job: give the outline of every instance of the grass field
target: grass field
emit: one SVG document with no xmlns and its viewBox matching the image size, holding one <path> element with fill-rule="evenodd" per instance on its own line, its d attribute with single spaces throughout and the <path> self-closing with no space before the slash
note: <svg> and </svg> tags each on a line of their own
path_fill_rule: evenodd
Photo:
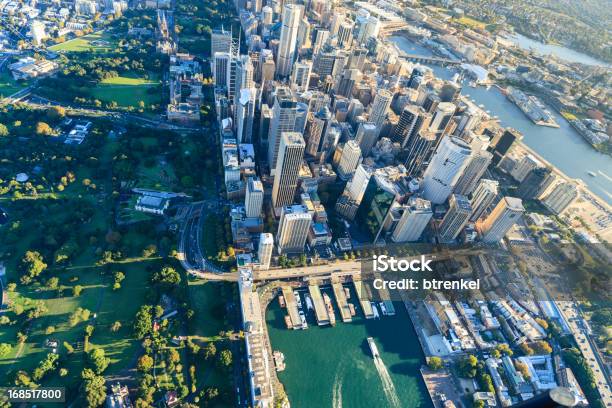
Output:
<svg viewBox="0 0 612 408">
<path fill-rule="evenodd" d="M 101 53 L 113 51 L 117 44 L 110 36 L 102 31 L 93 33 L 80 37 L 49 47 L 49 50 L 57 52 L 81 52 L 92 51 L 96 53 Z"/>
<path fill-rule="evenodd" d="M 27 86 L 27 83 L 19 83 L 13 79 L 12 75 L 7 71 L 2 71 L 0 74 L 0 98 L 9 96 L 22 89 Z"/>
<path fill-rule="evenodd" d="M 129 106 L 138 107 L 139 102 L 143 101 L 145 105 L 160 104 L 160 92 L 149 93 L 149 91 L 159 85 L 159 80 L 155 79 L 148 79 L 126 76 L 117 77 L 106 79 L 101 82 L 94 88 L 90 92 L 92 97 L 106 103 L 114 101 L 120 106 Z"/>
<path fill-rule="evenodd" d="M 487 28 L 485 23 L 466 16 L 453 20 L 458 23 L 474 29 L 483 29 Z"/>
</svg>

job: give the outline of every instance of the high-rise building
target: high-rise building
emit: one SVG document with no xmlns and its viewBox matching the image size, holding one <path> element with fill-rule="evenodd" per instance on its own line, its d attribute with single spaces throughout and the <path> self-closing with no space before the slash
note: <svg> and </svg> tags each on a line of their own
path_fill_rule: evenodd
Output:
<svg viewBox="0 0 612 408">
<path fill-rule="evenodd" d="M 30 33 L 32 37 L 34 45 L 42 45 L 47 36 L 44 22 L 37 20 L 33 20 L 30 26 Z"/>
<path fill-rule="evenodd" d="M 237 143 L 252 143 L 253 126 L 255 105 L 256 88 L 247 88 L 240 91 L 240 96 L 237 101 L 235 111 L 236 133 Z"/>
<path fill-rule="evenodd" d="M 294 253 L 299 253 L 303 252 L 312 219 L 311 215 L 306 207 L 302 205 L 283 206 L 281 213 L 277 236 L 277 244 L 279 254 Z"/>
<path fill-rule="evenodd" d="M 302 61 L 294 63 L 290 82 L 293 89 L 299 92 L 304 92 L 308 90 L 310 78 L 312 67 L 312 62 L 308 61 Z"/>
<path fill-rule="evenodd" d="M 361 24 L 358 31 L 357 40 L 359 44 L 366 44 L 369 39 L 378 37 L 381 27 L 381 23 L 379 19 L 374 16 L 370 16 Z"/>
<path fill-rule="evenodd" d="M 336 203 L 335 209 L 338 214 L 349 220 L 353 220 L 356 214 L 370 180 L 373 170 L 369 167 L 363 165 L 359 165 L 354 173 L 352 178 L 348 183 L 343 193 Z"/>
<path fill-rule="evenodd" d="M 319 54 L 318 53 L 323 47 L 327 42 L 327 39 L 328 41 L 330 35 L 329 31 L 319 29 L 316 33 L 315 40 L 312 51 L 314 56 L 315 55 Z"/>
<path fill-rule="evenodd" d="M 269 270 L 273 250 L 274 242 L 273 235 L 270 233 L 261 233 L 259 238 L 258 255 L 260 265 L 260 269 L 265 270 Z"/>
<path fill-rule="evenodd" d="M 504 197 L 496 206 L 493 210 L 478 226 L 482 236 L 482 241 L 486 243 L 497 243 L 503 238 L 513 225 L 517 223 L 520 218 L 525 211 L 521 199 L 512 197 Z"/>
<path fill-rule="evenodd" d="M 343 180 L 348 180 L 354 173 L 361 159 L 361 150 L 356 142 L 352 140 L 345 143 L 343 148 L 338 167 L 338 176 Z"/>
<path fill-rule="evenodd" d="M 458 194 L 469 196 L 475 188 L 491 162 L 493 156 L 490 152 L 483 150 L 478 151 L 474 151 L 457 182 L 453 191 Z"/>
<path fill-rule="evenodd" d="M 435 146 L 436 138 L 435 133 L 423 129 L 412 136 L 409 139 L 405 149 L 406 157 L 405 166 L 409 174 L 415 177 L 421 174 L 427 166 L 429 158 Z"/>
<path fill-rule="evenodd" d="M 302 135 L 296 132 L 282 132 L 277 163 L 272 192 L 272 201 L 274 208 L 279 208 L 293 203 L 295 192 L 297 188 L 299 172 L 301 166 L 303 162 L 305 144 Z"/>
<path fill-rule="evenodd" d="M 532 170 L 524 179 L 519 186 L 517 193 L 521 199 L 526 200 L 536 199 L 548 188 L 554 179 L 551 168 L 545 167 L 539 167 Z"/>
<path fill-rule="evenodd" d="M 344 20 L 339 26 L 337 35 L 338 39 L 337 43 L 338 47 L 343 48 L 347 48 L 351 46 L 353 37 L 353 30 L 355 25 L 353 21 L 348 20 Z"/>
<path fill-rule="evenodd" d="M 267 5 L 262 8 L 262 21 L 265 26 L 269 26 L 273 24 L 274 12 L 274 10 L 269 6 Z"/>
<path fill-rule="evenodd" d="M 321 154 L 323 151 L 323 147 L 324 137 L 328 130 L 328 128 L 332 119 L 332 115 L 326 104 L 321 109 L 311 116 L 306 128 L 306 134 L 308 141 L 306 153 L 314 158 L 319 159 Z"/>
<path fill-rule="evenodd" d="M 440 241 L 444 243 L 450 242 L 456 239 L 456 238 L 467 223 L 472 212 L 472 208 L 469 201 L 464 195 L 452 194 L 449 199 L 449 209 L 443 219 L 438 229 Z"/>
<path fill-rule="evenodd" d="M 423 176 L 424 197 L 429 200 L 434 204 L 440 204 L 444 203 L 451 193 L 457 180 L 460 176 L 466 163 L 470 156 L 471 152 L 470 146 L 464 141 L 458 138 L 450 136 L 445 136 L 439 145 Z"/>
<path fill-rule="evenodd" d="M 440 102 L 434 110 L 429 129 L 437 134 L 438 136 L 443 134 L 446 130 L 449 123 L 456 110 L 456 106 L 452 103 L 448 102 Z"/>
<path fill-rule="evenodd" d="M 392 234 L 392 240 L 397 243 L 412 242 L 419 240 L 433 215 L 430 202 L 424 199 L 417 197 L 411 197 L 406 205 L 402 206 L 402 215 Z"/>
<path fill-rule="evenodd" d="M 248 180 L 246 189 L 245 204 L 246 216 L 250 218 L 256 218 L 261 216 L 261 212 L 262 208 L 264 193 L 263 185 L 259 179 L 255 177 L 250 177 Z"/>
<path fill-rule="evenodd" d="M 499 192 L 499 184 L 497 181 L 488 179 L 481 179 L 477 187 L 472 196 L 471 202 L 472 210 L 472 214 L 470 218 L 471 223 L 477 221 L 494 202 Z"/>
<path fill-rule="evenodd" d="M 369 121 L 373 123 L 380 129 L 386 117 L 387 111 L 391 103 L 393 96 L 388 90 L 383 89 L 378 91 L 375 97 L 371 107 L 370 113 L 370 117 Z"/>
<path fill-rule="evenodd" d="M 499 165 L 502 160 L 511 149 L 516 141 L 520 141 L 523 137 L 521 133 L 514 129 L 510 128 L 506 128 L 503 133 L 499 133 L 491 140 L 491 144 L 488 150 L 493 153 L 493 157 L 492 164 L 495 166 Z"/>
<path fill-rule="evenodd" d="M 414 105 L 407 105 L 402 111 L 400 115 L 398 123 L 395 127 L 392 133 L 391 138 L 393 142 L 399 143 L 402 148 L 405 147 L 412 132 L 420 116 L 420 110 L 418 106 Z"/>
<path fill-rule="evenodd" d="M 455 82 L 445 81 L 444 85 L 440 89 L 439 95 L 441 102 L 454 102 L 457 98 L 461 91 L 461 85 Z"/>
<path fill-rule="evenodd" d="M 372 148 L 375 144 L 378 138 L 378 130 L 375 124 L 371 122 L 364 122 L 359 124 L 359 126 L 355 136 L 355 140 L 359 145 L 363 155 L 365 158 L 369 155 Z"/>
<path fill-rule="evenodd" d="M 562 213 L 579 195 L 577 187 L 574 183 L 568 182 L 562 182 L 556 185 L 548 195 L 544 198 L 542 202 L 549 210 L 558 215 Z"/>
<path fill-rule="evenodd" d="M 349 69 L 355 69 L 363 71 L 365 64 L 367 56 L 368 50 L 362 47 L 353 47 L 350 51 L 349 59 L 346 68 Z"/>
<path fill-rule="evenodd" d="M 254 68 L 251 59 L 248 55 L 242 55 L 237 59 L 236 86 L 236 91 L 238 95 L 242 89 L 249 88 L 254 88 Z"/>
<path fill-rule="evenodd" d="M 216 52 L 214 55 L 213 74 L 214 82 L 216 88 L 222 88 L 227 89 L 228 83 L 228 72 L 230 71 L 230 67 L 232 58 L 231 54 L 227 52 Z"/>
<path fill-rule="evenodd" d="M 342 74 L 337 87 L 337 95 L 344 96 L 348 98 L 352 98 L 353 94 L 353 90 L 355 86 L 361 79 L 362 73 L 357 69 L 345 69 Z"/>
<path fill-rule="evenodd" d="M 292 64 L 294 64 L 298 30 L 303 14 L 303 6 L 295 4 L 285 4 L 282 14 L 281 23 L 282 22 L 280 39 L 277 56 L 276 65 L 277 75 L 280 77 L 288 77 L 291 73 Z"/>
<path fill-rule="evenodd" d="M 307 49 L 311 47 L 311 42 L 310 38 L 311 34 L 311 26 L 309 22 L 307 17 L 303 17 L 301 21 L 298 29 L 297 40 L 297 46 L 298 50 L 301 49 Z"/>
<path fill-rule="evenodd" d="M 514 167 L 510 173 L 513 178 L 520 183 L 522 182 L 531 171 L 539 167 L 544 167 L 543 163 L 534 156 L 530 154 L 528 154 L 521 159 Z"/>
<path fill-rule="evenodd" d="M 225 30 L 222 26 L 220 28 L 212 30 L 211 35 L 211 56 L 214 57 L 217 52 L 224 53 L 232 53 L 232 32 Z"/>
<path fill-rule="evenodd" d="M 297 113 L 297 102 L 290 89 L 286 87 L 277 87 L 272 110 L 272 119 L 270 125 L 270 130 L 268 136 L 268 163 L 273 176 L 275 171 L 281 137 L 282 132 L 293 132 L 295 128 L 296 117 Z"/>
</svg>

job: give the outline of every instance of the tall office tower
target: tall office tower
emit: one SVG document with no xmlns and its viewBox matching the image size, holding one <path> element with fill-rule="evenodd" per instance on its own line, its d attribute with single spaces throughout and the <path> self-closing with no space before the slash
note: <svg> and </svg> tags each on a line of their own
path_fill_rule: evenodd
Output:
<svg viewBox="0 0 612 408">
<path fill-rule="evenodd" d="M 378 138 L 378 130 L 375 124 L 371 122 L 365 122 L 359 124 L 358 129 L 356 133 L 355 140 L 359 145 L 363 155 L 365 158 L 369 155 L 372 148 L 375 144 Z"/>
<path fill-rule="evenodd" d="M 337 33 L 338 39 L 337 46 L 341 48 L 347 48 L 351 46 L 353 37 L 353 31 L 355 24 L 349 20 L 344 20 L 340 25 L 338 31 L 338 35 Z"/>
<path fill-rule="evenodd" d="M 30 26 L 30 33 L 33 39 L 33 43 L 37 45 L 41 45 L 47 37 L 45 28 L 45 24 L 41 21 L 33 20 Z"/>
<path fill-rule="evenodd" d="M 474 222 L 481 218 L 485 212 L 494 202 L 499 192 L 499 184 L 497 181 L 488 179 L 481 179 L 477 187 L 472 196 L 471 202 L 472 210 L 472 214 L 469 221 Z"/>
<path fill-rule="evenodd" d="M 381 23 L 379 19 L 373 16 L 369 16 L 365 21 L 359 28 L 357 38 L 358 44 L 365 44 L 371 38 L 377 38 L 381 28 Z"/>
<path fill-rule="evenodd" d="M 294 63 L 290 83 L 292 88 L 298 92 L 304 92 L 308 90 L 310 78 L 312 67 L 312 62 L 308 61 L 302 61 Z"/>
<path fill-rule="evenodd" d="M 274 208 L 282 207 L 293 203 L 294 197 L 298 182 L 299 171 L 303 161 L 305 144 L 302 135 L 296 132 L 283 132 L 279 149 L 279 153 L 274 180 L 272 194 L 272 201 Z"/>
<path fill-rule="evenodd" d="M 253 78 L 254 72 L 254 68 L 251 59 L 248 55 L 243 55 L 238 58 L 236 77 L 236 93 L 239 94 L 241 89 L 250 88 L 254 88 L 254 82 Z"/>
<path fill-rule="evenodd" d="M 458 194 L 465 195 L 470 195 L 487 169 L 492 159 L 493 154 L 485 150 L 473 151 L 472 157 L 469 159 L 469 163 L 464 168 L 463 172 L 457 182 L 453 191 Z"/>
<path fill-rule="evenodd" d="M 265 59 L 261 66 L 261 78 L 262 82 L 271 81 L 273 81 L 276 71 L 276 65 L 273 59 Z"/>
<path fill-rule="evenodd" d="M 454 134 L 460 137 L 476 128 L 477 125 L 481 122 L 482 118 L 480 113 L 472 110 L 472 108 L 468 108 L 461 116 L 458 121 Z"/>
<path fill-rule="evenodd" d="M 542 202 L 549 210 L 558 215 L 562 213 L 579 195 L 577 187 L 574 183 L 568 182 L 562 182 L 554 187 L 550 193 L 544 198 Z"/>
<path fill-rule="evenodd" d="M 413 242 L 419 240 L 423 232 L 427 226 L 433 214 L 430 201 L 417 197 L 411 197 L 406 205 L 402 206 L 403 212 L 393 232 L 392 237 L 393 242 L 399 243 L 408 242 Z"/>
<path fill-rule="evenodd" d="M 438 135 L 438 137 L 444 133 L 451 119 L 455 112 L 456 107 L 453 103 L 445 102 L 440 102 L 435 109 L 432 117 L 429 129 L 434 132 Z"/>
<path fill-rule="evenodd" d="M 250 218 L 256 218 L 261 216 L 262 207 L 264 194 L 263 184 L 258 178 L 254 177 L 249 177 L 247 184 L 246 191 L 245 202 L 246 216 Z"/>
<path fill-rule="evenodd" d="M 328 107 L 325 104 L 318 112 L 311 116 L 310 120 L 307 125 L 306 134 L 308 141 L 306 149 L 306 153 L 311 156 L 318 159 L 322 151 L 322 147 L 324 139 L 324 136 L 327 132 L 329 126 L 332 119 L 332 115 Z"/>
<path fill-rule="evenodd" d="M 433 90 L 427 92 L 423 88 L 423 93 L 424 99 L 422 103 L 422 107 L 423 107 L 425 111 L 432 113 L 433 113 L 441 102 L 440 98 L 435 94 Z"/>
<path fill-rule="evenodd" d="M 251 5 L 250 10 L 255 14 L 257 14 L 261 12 L 262 10 L 262 0 L 251 0 Z"/>
<path fill-rule="evenodd" d="M 274 241 L 272 233 L 261 233 L 259 238 L 258 253 L 258 257 L 260 265 L 260 270 L 267 270 L 269 269 L 274 245 Z"/>
<path fill-rule="evenodd" d="M 270 130 L 268 136 L 268 162 L 272 175 L 274 175 L 282 132 L 290 132 L 294 131 L 295 127 L 297 112 L 297 103 L 290 89 L 286 87 L 277 87 L 272 112 L 272 119 L 270 125 Z"/>
<path fill-rule="evenodd" d="M 536 199 L 548 188 L 554 179 L 551 168 L 546 167 L 538 167 L 530 172 L 520 184 L 517 193 L 521 199 L 526 200 Z"/>
<path fill-rule="evenodd" d="M 410 138 L 405 148 L 406 156 L 405 166 L 409 174 L 414 177 L 419 176 L 427 167 L 428 161 L 431 154 L 435 147 L 436 137 L 435 133 L 424 130 L 421 130 L 414 136 Z"/>
<path fill-rule="evenodd" d="M 262 8 L 262 21 L 265 27 L 266 26 L 270 26 L 273 24 L 274 12 L 274 10 L 269 6 L 267 5 Z"/>
<path fill-rule="evenodd" d="M 343 148 L 338 167 L 338 173 L 339 177 L 343 180 L 348 180 L 354 174 L 357 167 L 361 159 L 361 150 L 358 144 L 354 140 L 350 140 L 345 143 Z"/>
<path fill-rule="evenodd" d="M 322 92 L 318 91 L 310 91 L 310 99 L 308 104 L 310 112 L 317 112 L 325 106 L 330 106 L 330 96 Z"/>
<path fill-rule="evenodd" d="M 378 91 L 371 106 L 370 115 L 369 121 L 373 123 L 380 129 L 386 117 L 387 111 L 391 103 L 393 96 L 388 90 L 383 89 Z"/>
<path fill-rule="evenodd" d="M 495 207 L 492 211 L 478 226 L 482 236 L 482 241 L 486 243 L 497 243 L 504 237 L 509 230 L 520 218 L 525 211 L 521 199 L 512 197 L 504 197 Z"/>
<path fill-rule="evenodd" d="M 226 30 L 222 27 L 212 30 L 211 35 L 211 56 L 214 57 L 216 52 L 225 53 L 232 53 L 232 32 Z"/>
<path fill-rule="evenodd" d="M 469 201 L 464 195 L 452 194 L 449 199 L 449 209 L 443 219 L 438 229 L 440 241 L 444 243 L 453 241 L 456 238 L 467 223 L 472 212 L 472 208 Z"/>
<path fill-rule="evenodd" d="M 302 102 L 298 102 L 297 105 L 296 116 L 296 120 L 294 128 L 294 131 L 304 135 L 305 128 L 307 124 L 308 115 L 309 113 L 308 109 L 308 105 Z"/>
<path fill-rule="evenodd" d="M 337 36 L 340 26 L 346 19 L 345 10 L 337 8 L 333 11 L 333 14 L 329 23 L 330 31 L 330 35 L 333 36 Z"/>
<path fill-rule="evenodd" d="M 460 94 L 461 90 L 461 86 L 455 82 L 445 81 L 444 85 L 441 88 L 439 93 L 440 101 L 443 102 L 454 102 Z"/>
<path fill-rule="evenodd" d="M 520 141 L 523 137 L 521 133 L 514 129 L 510 128 L 506 128 L 504 132 L 499 134 L 494 138 L 492 140 L 488 150 L 493 153 L 493 158 L 492 163 L 494 166 L 498 166 L 502 160 L 511 149 L 515 142 L 516 141 Z"/>
<path fill-rule="evenodd" d="M 530 154 L 528 154 L 521 159 L 513 168 L 510 173 L 511 175 L 516 181 L 521 182 L 524 180 L 531 171 L 539 167 L 544 167 L 544 164 L 534 156 Z"/>
<path fill-rule="evenodd" d="M 366 189 L 373 171 L 373 169 L 367 166 L 360 164 L 355 171 L 351 180 L 347 185 L 345 189 L 346 192 L 351 199 L 356 201 L 361 202 Z"/>
<path fill-rule="evenodd" d="M 294 253 L 299 253 L 303 252 L 312 219 L 311 215 L 306 207 L 302 205 L 283 206 L 281 213 L 277 236 L 277 244 L 279 254 Z"/>
<path fill-rule="evenodd" d="M 471 153 L 470 146 L 464 141 L 455 137 L 449 136 L 445 136 L 439 145 L 423 176 L 424 192 L 424 197 L 429 200 L 434 204 L 440 204 L 444 203 L 451 193 Z"/>
<path fill-rule="evenodd" d="M 276 63 L 277 75 L 280 77 L 287 77 L 291 74 L 291 70 L 295 57 L 298 30 L 303 14 L 303 6 L 295 4 L 286 4 L 283 9 L 282 16 L 282 22 L 280 39 Z"/>
<path fill-rule="evenodd" d="M 361 80 L 362 73 L 357 69 L 345 69 L 343 72 L 337 87 L 337 95 L 344 96 L 348 98 L 352 98 L 354 86 Z"/>
<path fill-rule="evenodd" d="M 357 69 L 361 71 L 364 69 L 368 51 L 366 48 L 360 47 L 351 48 L 349 57 L 346 68 L 351 69 Z"/>
<path fill-rule="evenodd" d="M 428 72 L 428 68 L 423 66 L 418 65 L 413 68 L 408 83 L 408 87 L 412 88 L 413 89 L 418 89 L 417 78 L 424 78 Z"/>
<path fill-rule="evenodd" d="M 322 136 L 322 140 L 320 144 L 320 150 L 317 159 L 318 163 L 322 164 L 328 161 L 336 151 L 342 132 L 341 128 L 337 122 L 331 122 L 326 131 Z"/>
<path fill-rule="evenodd" d="M 306 49 L 311 48 L 311 26 L 307 17 L 304 16 L 301 21 L 298 30 L 297 38 L 296 43 L 297 49 Z"/>
<path fill-rule="evenodd" d="M 315 39 L 312 50 L 313 54 L 314 55 L 319 54 L 318 53 L 328 41 L 330 35 L 329 31 L 325 30 L 319 29 L 316 33 Z"/>
<path fill-rule="evenodd" d="M 405 147 L 412 132 L 419 118 L 420 110 L 418 106 L 414 105 L 407 105 L 402 111 L 400 115 L 398 123 L 393 130 L 391 136 L 391 140 L 396 143 L 399 143 L 402 148 Z"/>
<path fill-rule="evenodd" d="M 251 143 L 252 141 L 255 104 L 256 88 L 247 88 L 240 91 L 240 96 L 237 101 L 235 113 L 236 133 L 236 138 L 238 143 Z"/>
<path fill-rule="evenodd" d="M 217 88 L 222 88 L 227 89 L 228 83 L 228 71 L 229 73 L 232 58 L 231 54 L 226 52 L 216 52 L 214 56 L 213 74 L 215 86 Z"/>
<path fill-rule="evenodd" d="M 348 120 L 354 130 L 355 126 L 359 123 L 357 119 L 360 116 L 366 111 L 362 103 L 358 99 L 352 98 L 349 105 L 347 121 Z"/>
</svg>

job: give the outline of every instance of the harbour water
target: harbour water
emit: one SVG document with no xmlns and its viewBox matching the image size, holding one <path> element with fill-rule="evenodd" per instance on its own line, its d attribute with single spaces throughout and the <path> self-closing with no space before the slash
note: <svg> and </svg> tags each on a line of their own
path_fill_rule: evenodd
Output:
<svg viewBox="0 0 612 408">
<path fill-rule="evenodd" d="M 524 136 L 523 142 L 569 177 L 582 179 L 592 192 L 612 205 L 612 158 L 593 149 L 569 124 L 563 117 L 551 109 L 554 118 L 561 128 L 552 128 L 535 125 L 511 102 L 495 87 L 488 88 L 480 87 L 473 88 L 469 87 L 466 80 L 462 93 L 469 96 L 476 104 L 481 105 L 492 115 L 498 117 L 502 126 L 510 126 L 522 132 Z M 408 53 L 427 56 L 433 55 L 430 50 L 403 36 L 394 36 L 389 38 L 402 50 Z M 453 70 L 437 66 L 431 66 L 438 77 L 449 79 L 455 74 Z M 592 177 L 588 173 L 592 171 L 598 176 Z"/>
<path fill-rule="evenodd" d="M 309 328 L 305 330 L 288 330 L 284 321 L 285 310 L 280 308 L 277 301 L 272 301 L 266 313 L 266 317 L 272 348 L 284 352 L 286 369 L 278 375 L 288 394 L 292 407 L 299 408 L 307 407 L 336 408 L 346 407 L 355 408 L 368 408 L 433 407 L 418 369 L 425 363 L 418 339 L 406 311 L 401 303 L 396 304 L 396 316 L 382 316 L 380 320 L 365 320 L 359 305 L 357 314 L 351 323 L 342 323 L 339 318 L 335 327 L 328 326 L 318 327 L 313 316 L 309 316 Z M 367 337 L 373 337 L 381 358 L 378 362 L 374 360 L 367 343 Z M 357 302 L 353 296 L 352 302 Z"/>
</svg>

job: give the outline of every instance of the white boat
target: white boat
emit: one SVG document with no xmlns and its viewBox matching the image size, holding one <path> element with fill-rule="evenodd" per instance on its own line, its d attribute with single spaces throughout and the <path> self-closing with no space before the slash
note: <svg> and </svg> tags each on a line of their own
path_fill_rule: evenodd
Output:
<svg viewBox="0 0 612 408">
<path fill-rule="evenodd" d="M 374 359 L 376 359 L 380 358 L 380 356 L 376 345 L 373 338 L 372 337 L 368 337 L 367 340 L 370 350 Z"/>
<path fill-rule="evenodd" d="M 588 174 L 593 177 L 597 177 L 597 174 L 595 172 L 591 171 L 589 171 Z"/>
<path fill-rule="evenodd" d="M 309 311 L 312 311 L 314 308 L 312 300 L 309 294 L 305 294 L 305 298 L 306 306 Z"/>
<path fill-rule="evenodd" d="M 302 307 L 302 303 L 300 298 L 299 293 L 298 291 L 294 291 L 294 296 L 295 296 L 298 309 L 301 309 Z"/>
<path fill-rule="evenodd" d="M 380 315 L 375 303 L 370 301 L 371 305 L 374 319 L 379 319 L 380 317 Z"/>
<path fill-rule="evenodd" d="M 302 327 L 302 329 L 307 329 L 308 327 L 308 326 L 305 315 L 303 311 L 300 311 L 299 313 L 301 321 Z"/>
<path fill-rule="evenodd" d="M 379 302 L 379 305 L 381 309 L 382 315 L 385 316 L 387 315 L 387 311 L 385 306 L 384 303 L 385 302 Z"/>
</svg>

